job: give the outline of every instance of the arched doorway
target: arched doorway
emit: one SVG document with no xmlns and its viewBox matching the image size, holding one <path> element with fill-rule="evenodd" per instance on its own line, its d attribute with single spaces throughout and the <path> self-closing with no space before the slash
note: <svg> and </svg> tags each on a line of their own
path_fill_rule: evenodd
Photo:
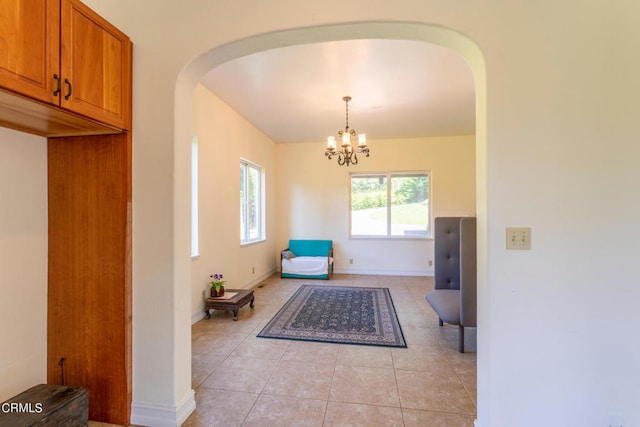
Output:
<svg viewBox="0 0 640 427">
<path fill-rule="evenodd" d="M 190 205 L 179 199 L 178 194 L 189 194 L 190 172 L 189 153 L 191 100 L 193 90 L 207 71 L 229 60 L 270 49 L 301 44 L 368 38 L 414 40 L 436 44 L 456 51 L 467 60 L 472 70 L 476 84 L 476 204 L 478 218 L 478 323 L 482 329 L 487 327 L 488 308 L 486 269 L 486 127 L 486 83 L 484 59 L 480 50 L 474 42 L 463 35 L 447 28 L 427 24 L 392 22 L 363 22 L 302 28 L 258 35 L 214 48 L 198 57 L 184 68 L 177 83 L 176 94 L 176 116 L 174 142 L 175 146 L 175 180 L 176 198 L 173 205 L 177 223 L 188 223 Z M 482 412 L 484 401 L 483 396 L 485 380 L 488 376 L 488 363 L 486 357 L 478 357 L 478 415 Z M 178 257 L 174 260 L 176 275 L 187 278 L 191 276 L 187 257 Z M 181 233 L 177 227 L 174 236 L 178 248 L 189 248 L 189 233 Z M 489 355 L 488 342 L 483 339 L 483 333 L 478 333 L 478 354 Z M 186 335 L 191 324 L 180 325 Z M 188 375 L 180 370 L 178 375 Z"/>
</svg>

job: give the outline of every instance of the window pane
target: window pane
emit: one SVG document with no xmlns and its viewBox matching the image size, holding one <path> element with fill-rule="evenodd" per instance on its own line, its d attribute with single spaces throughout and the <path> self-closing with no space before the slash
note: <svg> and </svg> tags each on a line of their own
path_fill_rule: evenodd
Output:
<svg viewBox="0 0 640 427">
<path fill-rule="evenodd" d="M 240 226 L 241 244 L 249 243 L 259 241 L 265 239 L 263 222 L 264 220 L 264 189 L 262 184 L 264 173 L 264 168 L 249 162 L 241 160 L 240 169 Z"/>
<path fill-rule="evenodd" d="M 191 163 L 192 171 L 191 182 L 192 186 L 191 201 L 191 256 L 194 257 L 199 255 L 199 246 L 198 237 L 199 233 L 198 214 L 198 150 L 198 137 L 194 135 L 192 138 L 192 156 Z"/>
<path fill-rule="evenodd" d="M 261 205 L 260 196 L 260 173 L 257 169 L 250 167 L 249 170 L 249 220 L 249 240 L 253 240 L 260 237 L 260 209 Z"/>
<path fill-rule="evenodd" d="M 387 235 L 387 178 L 383 175 L 377 176 L 352 176 L 351 181 L 351 235 Z"/>
<path fill-rule="evenodd" d="M 241 163 L 240 168 L 240 233 L 241 241 L 247 241 L 247 236 L 246 232 L 247 228 L 247 205 L 246 203 L 247 199 L 246 195 L 247 177 L 247 166 Z"/>
<path fill-rule="evenodd" d="M 398 236 L 425 236 L 429 234 L 429 184 L 427 175 L 406 175 L 402 176 L 391 176 L 391 235 Z"/>
</svg>

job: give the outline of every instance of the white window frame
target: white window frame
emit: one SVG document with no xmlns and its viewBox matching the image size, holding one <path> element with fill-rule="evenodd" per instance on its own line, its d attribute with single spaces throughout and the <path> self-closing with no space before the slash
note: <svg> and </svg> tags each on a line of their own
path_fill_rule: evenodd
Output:
<svg viewBox="0 0 640 427">
<path fill-rule="evenodd" d="M 198 183 L 199 179 L 198 174 L 198 139 L 197 135 L 193 135 L 191 141 L 191 256 L 193 260 L 199 257 L 199 232 L 198 201 L 199 197 L 198 190 Z"/>
<path fill-rule="evenodd" d="M 258 172 L 259 183 L 258 184 L 260 190 L 258 203 L 259 207 L 257 211 L 259 216 L 257 220 L 258 230 L 256 237 L 251 238 L 249 230 L 250 225 L 250 221 L 246 222 L 244 231 L 245 239 L 242 238 L 242 229 L 240 235 L 240 242 L 241 246 L 252 244 L 266 240 L 265 227 L 265 169 L 258 164 L 243 158 L 240 158 L 240 166 L 255 170 Z M 246 198 L 249 195 L 248 190 L 249 185 L 248 180 L 249 174 L 245 172 L 245 180 L 239 184 L 244 187 L 245 191 L 244 192 Z M 245 218 L 249 218 L 249 204 L 247 199 L 244 204 L 246 208 L 246 212 L 244 212 Z M 242 211 L 243 201 L 240 200 L 240 225 L 242 228 Z"/>
<path fill-rule="evenodd" d="M 425 170 L 420 171 L 396 171 L 374 172 L 353 172 L 349 173 L 349 180 L 348 189 L 349 193 L 348 202 L 348 228 L 349 238 L 354 239 L 386 239 L 391 240 L 395 239 L 408 240 L 420 240 L 433 238 L 433 203 L 432 180 L 432 175 L 431 171 Z M 393 177 L 405 177 L 408 176 L 426 176 L 428 180 L 428 226 L 427 233 L 422 235 L 395 235 L 391 234 L 392 223 L 391 206 L 392 208 L 391 199 L 392 195 L 391 186 L 391 181 Z M 353 221 L 352 208 L 352 179 L 355 177 L 374 177 L 377 176 L 386 178 L 387 190 L 387 201 L 386 205 L 387 213 L 387 220 L 386 234 L 369 235 L 365 234 L 353 234 L 352 219 Z"/>
</svg>

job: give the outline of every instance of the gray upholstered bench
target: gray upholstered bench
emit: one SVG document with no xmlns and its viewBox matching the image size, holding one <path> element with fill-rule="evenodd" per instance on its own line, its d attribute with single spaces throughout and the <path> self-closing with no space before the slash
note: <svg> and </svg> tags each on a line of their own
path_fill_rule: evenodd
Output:
<svg viewBox="0 0 640 427">
<path fill-rule="evenodd" d="M 477 283 L 476 238 L 476 217 L 437 217 L 434 225 L 435 239 L 434 245 L 435 259 L 435 290 L 426 294 L 426 299 L 438 316 L 440 327 L 445 323 L 458 326 L 459 332 L 458 351 L 464 353 L 464 327 L 476 327 Z"/>
<path fill-rule="evenodd" d="M 56 426 L 75 427 L 88 427 L 88 394 L 85 388 L 79 387 L 70 387 L 59 385 L 39 384 L 17 395 L 2 403 L 0 415 L 0 427 Z"/>
</svg>

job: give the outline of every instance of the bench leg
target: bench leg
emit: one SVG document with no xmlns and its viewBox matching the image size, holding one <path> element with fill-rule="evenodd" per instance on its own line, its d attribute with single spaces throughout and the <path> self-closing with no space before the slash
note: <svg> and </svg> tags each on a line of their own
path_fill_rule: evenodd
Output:
<svg viewBox="0 0 640 427">
<path fill-rule="evenodd" d="M 439 326 L 441 326 L 441 328 L 444 324 L 442 320 L 442 319 L 439 318 Z"/>
<path fill-rule="evenodd" d="M 460 325 L 459 324 L 458 330 L 459 328 L 459 340 L 458 349 L 460 353 L 464 353 L 464 326 Z"/>
</svg>

